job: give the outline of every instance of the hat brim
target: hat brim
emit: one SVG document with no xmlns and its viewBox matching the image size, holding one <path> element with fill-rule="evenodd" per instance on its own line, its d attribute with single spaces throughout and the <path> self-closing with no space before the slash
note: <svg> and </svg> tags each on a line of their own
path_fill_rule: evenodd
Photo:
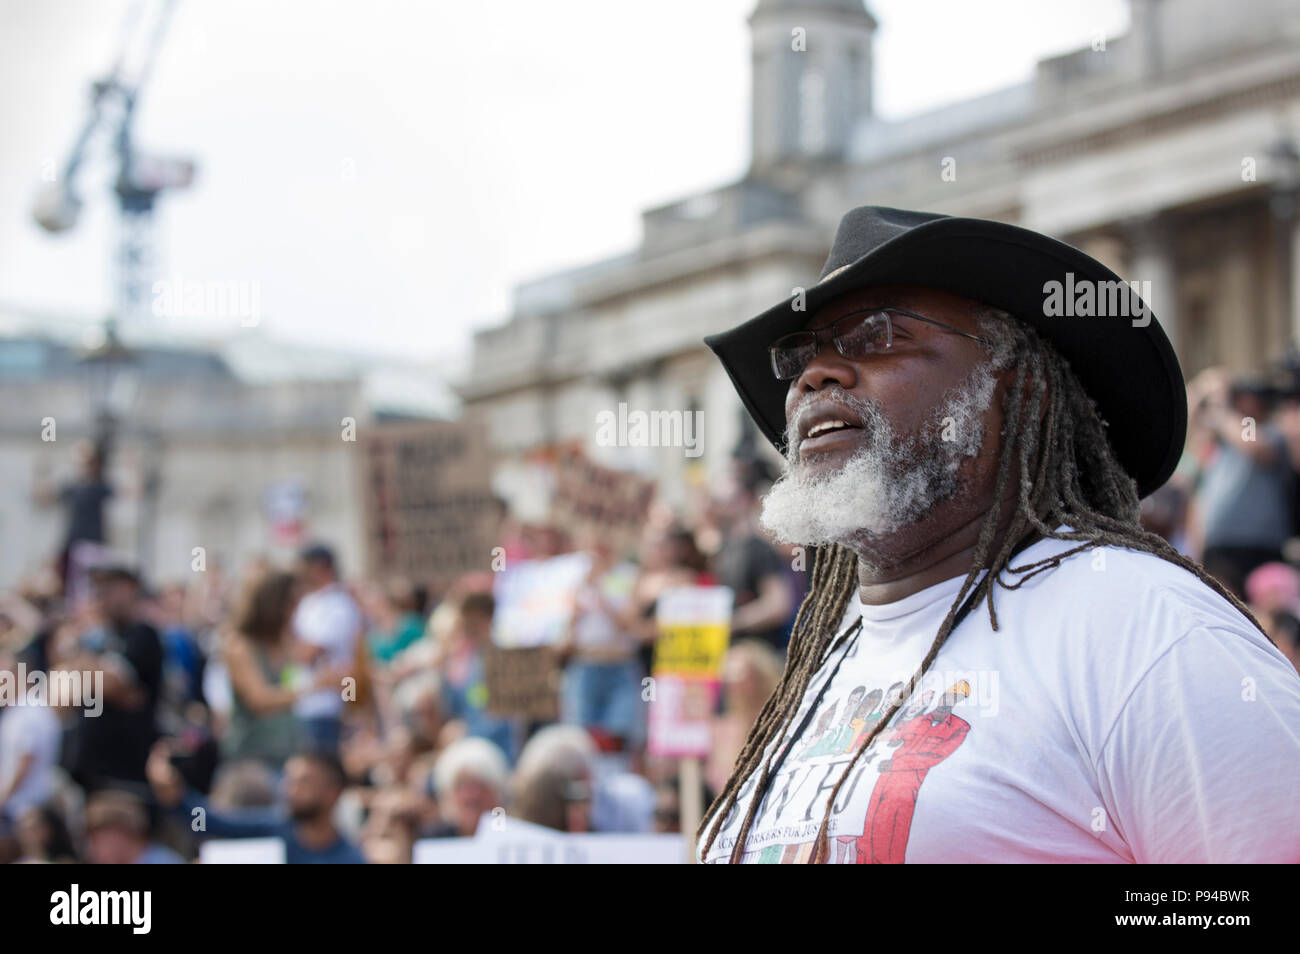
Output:
<svg viewBox="0 0 1300 954">
<path fill-rule="evenodd" d="M 832 272 L 805 291 L 802 310 L 795 310 L 796 295 L 737 327 L 703 339 L 722 362 L 746 408 L 769 441 L 783 454 L 785 450 L 785 400 L 789 384 L 777 380 L 771 370 L 768 348 L 777 337 L 802 328 L 817 309 L 843 293 L 870 285 L 908 284 L 930 287 L 971 298 L 1012 313 L 1048 340 L 1068 362 L 1105 420 L 1114 453 L 1145 497 L 1171 476 L 1183 452 L 1187 427 L 1186 387 L 1174 350 L 1154 315 L 1136 293 L 1131 293 L 1127 316 L 1073 317 L 1045 315 L 1046 283 L 1065 282 L 1072 272 L 1073 284 L 1123 282 L 1116 274 L 1078 249 L 1030 230 L 988 220 L 948 217 L 922 224 L 882 244 L 849 265 Z"/>
</svg>

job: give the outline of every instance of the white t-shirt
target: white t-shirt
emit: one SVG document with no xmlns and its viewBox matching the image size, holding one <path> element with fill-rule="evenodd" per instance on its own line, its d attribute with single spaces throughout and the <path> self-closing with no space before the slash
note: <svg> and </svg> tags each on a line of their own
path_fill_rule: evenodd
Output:
<svg viewBox="0 0 1300 954">
<path fill-rule="evenodd" d="M 982 600 L 950 636 L 915 692 L 858 761 L 840 793 L 828 827 L 832 863 L 917 862 L 1300 862 L 1300 674 L 1250 622 L 1194 575 L 1156 556 L 1116 547 L 1074 554 L 1013 590 L 995 588 L 996 633 Z M 802 737 L 795 740 L 768 789 L 746 843 L 745 863 L 806 862 L 832 789 L 887 699 L 913 676 L 962 584 L 959 576 L 885 606 L 852 601 L 841 631 L 862 615 L 864 623 Z M 728 861 L 758 773 L 753 773 L 709 854 L 708 862 Z M 1065 551 L 1075 542 L 1043 539 L 1012 559 L 1013 568 Z M 814 676 L 790 731 L 799 724 L 842 652 L 837 649 Z M 1004 571 L 1004 582 L 1024 578 Z"/>
<path fill-rule="evenodd" d="M 342 585 L 334 583 L 302 597 L 293 617 L 293 628 L 297 638 L 326 650 L 325 658 L 329 665 L 346 665 L 353 662 L 363 620 L 358 606 Z M 342 712 L 342 687 L 320 689 L 303 695 L 295 705 L 295 711 L 300 718 L 311 718 L 335 716 Z"/>
<path fill-rule="evenodd" d="M 29 807 L 45 802 L 53 794 L 53 769 L 58 759 L 61 737 L 60 722 L 54 711 L 43 705 L 18 705 L 0 708 L 0 792 L 8 791 L 25 755 L 33 755 L 33 763 L 22 781 L 0 810 L 15 820 Z"/>
<path fill-rule="evenodd" d="M 575 593 L 575 614 L 573 622 L 574 643 L 579 651 L 632 652 L 637 648 L 634 636 L 624 631 L 616 618 L 602 610 L 600 595 L 614 610 L 621 610 L 630 600 L 633 575 L 629 567 L 621 566 L 607 574 L 597 583 L 583 582 Z"/>
</svg>

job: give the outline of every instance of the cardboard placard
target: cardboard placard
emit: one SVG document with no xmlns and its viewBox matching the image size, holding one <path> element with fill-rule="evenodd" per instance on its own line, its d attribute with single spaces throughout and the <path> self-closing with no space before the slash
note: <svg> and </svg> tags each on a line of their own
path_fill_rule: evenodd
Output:
<svg viewBox="0 0 1300 954">
<path fill-rule="evenodd" d="M 507 649 L 491 646 L 486 653 L 484 661 L 489 713 L 502 717 L 521 717 L 537 721 L 554 721 L 558 719 L 561 670 L 554 650 L 547 646 Z"/>
<path fill-rule="evenodd" d="M 558 449 L 555 458 L 555 488 L 552 503 L 552 519 L 571 534 L 591 529 L 601 533 L 619 552 L 628 553 L 637 550 L 647 513 L 656 491 L 655 481 L 634 473 L 614 470 L 597 464 L 588 459 L 581 446 L 566 446 Z"/>
<path fill-rule="evenodd" d="M 492 549 L 497 543 L 501 510 L 491 491 L 491 461 L 482 427 L 472 418 L 456 422 L 423 422 L 411 424 L 375 425 L 363 430 L 365 449 L 360 483 L 366 524 L 368 571 L 374 577 L 402 575 L 422 581 L 435 577 L 449 578 L 467 572 L 491 569 Z"/>
</svg>

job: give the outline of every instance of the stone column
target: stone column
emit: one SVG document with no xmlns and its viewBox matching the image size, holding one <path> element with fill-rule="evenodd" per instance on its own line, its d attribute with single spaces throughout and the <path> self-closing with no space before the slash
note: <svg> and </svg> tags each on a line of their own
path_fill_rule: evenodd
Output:
<svg viewBox="0 0 1300 954">
<path fill-rule="evenodd" d="M 1177 315 L 1177 272 L 1174 264 L 1173 237 L 1165 219 L 1157 213 L 1128 220 L 1123 225 L 1128 247 L 1127 262 L 1127 273 L 1120 276 L 1129 281 L 1138 281 L 1144 300 L 1151 309 L 1177 353 L 1181 351 Z"/>
</svg>

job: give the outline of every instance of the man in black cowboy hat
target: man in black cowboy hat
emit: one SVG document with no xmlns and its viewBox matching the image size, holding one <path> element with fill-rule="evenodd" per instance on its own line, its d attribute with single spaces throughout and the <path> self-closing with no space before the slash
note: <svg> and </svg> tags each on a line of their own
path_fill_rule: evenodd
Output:
<svg viewBox="0 0 1300 954">
<path fill-rule="evenodd" d="M 1300 783 L 1300 678 L 1235 596 L 1139 523 L 1139 500 L 1167 480 L 1183 449 L 1187 414 L 1183 377 L 1166 336 L 1138 294 L 1100 263 L 1049 237 L 1000 223 L 865 206 L 845 214 L 820 281 L 754 319 L 706 341 L 719 356 L 758 427 L 786 457 L 787 471 L 764 501 L 762 524 L 783 541 L 816 547 L 812 584 L 791 637 L 786 672 L 699 833 L 704 861 L 1107 862 L 1300 861 L 1300 822 L 1289 804 Z M 786 758 L 818 716 L 859 688 L 882 689 L 905 682 L 857 746 L 803 760 Z M 895 759 L 909 729 L 893 716 L 960 680 L 971 689 L 953 708 L 970 729 L 957 736 L 914 740 L 908 757 L 926 765 L 923 783 L 892 787 L 880 764 Z M 867 834 L 882 850 L 858 852 Z M 1062 308 L 1062 289 L 1082 306 Z"/>
</svg>

